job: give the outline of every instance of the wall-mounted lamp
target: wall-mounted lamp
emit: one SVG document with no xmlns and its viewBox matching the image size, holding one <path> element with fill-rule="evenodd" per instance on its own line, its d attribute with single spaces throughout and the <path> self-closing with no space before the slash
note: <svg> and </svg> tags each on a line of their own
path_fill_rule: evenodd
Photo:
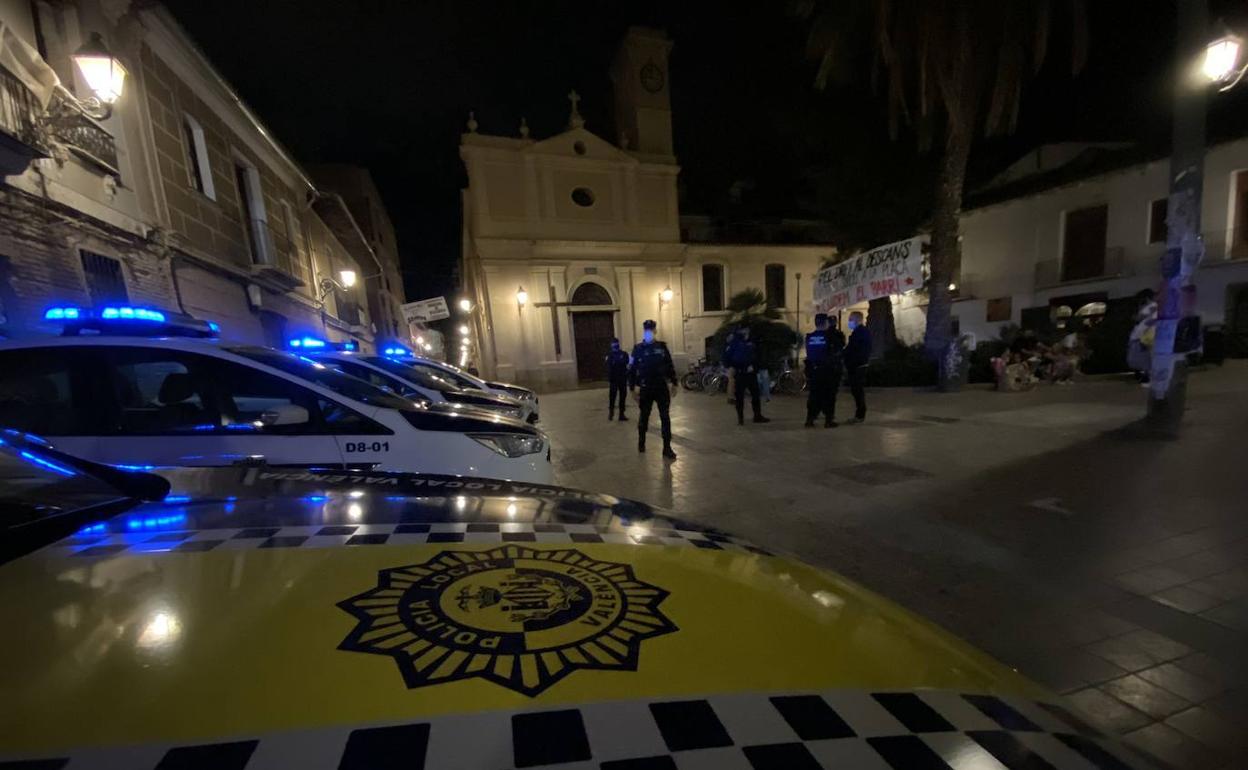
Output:
<svg viewBox="0 0 1248 770">
<path fill-rule="evenodd" d="M 461 311 L 466 313 L 472 311 L 472 304 L 470 300 L 466 298 L 461 298 L 458 303 L 458 306 Z"/>
<path fill-rule="evenodd" d="M 520 285 L 516 294 L 516 300 L 519 306 L 522 307 L 528 303 L 528 292 Z"/>
<path fill-rule="evenodd" d="M 674 292 L 669 285 L 660 292 L 660 299 L 662 303 L 667 304 L 673 300 L 674 296 Z"/>
<path fill-rule="evenodd" d="M 342 286 L 349 288 L 353 287 L 357 281 L 357 273 L 353 270 L 345 269 L 339 271 L 339 280 Z"/>
<path fill-rule="evenodd" d="M 127 73 L 126 68 L 108 49 L 99 33 L 92 33 L 88 40 L 71 56 L 87 85 L 93 91 L 93 96 L 80 101 L 80 105 L 88 115 L 99 120 L 107 119 L 111 114 L 112 106 L 122 94 Z"/>
</svg>

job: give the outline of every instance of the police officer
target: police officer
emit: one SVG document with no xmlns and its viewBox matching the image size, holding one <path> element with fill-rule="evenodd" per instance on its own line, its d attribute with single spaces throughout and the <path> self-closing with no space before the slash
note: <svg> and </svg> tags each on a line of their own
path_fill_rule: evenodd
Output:
<svg viewBox="0 0 1248 770">
<path fill-rule="evenodd" d="M 846 338 L 839 330 L 829 325 L 829 317 L 825 312 L 815 315 L 815 330 L 807 334 L 805 340 L 805 370 L 808 388 L 806 427 L 813 427 L 816 417 L 822 412 L 825 416 L 825 428 L 834 428 L 838 425 L 835 419 L 835 399 L 842 375 L 842 356 Z"/>
<path fill-rule="evenodd" d="M 629 355 L 621 350 L 619 339 L 614 337 L 611 342 L 610 352 L 606 355 L 606 362 L 609 384 L 609 401 L 608 420 L 612 419 L 615 412 L 615 406 L 618 394 L 619 412 L 619 421 L 627 421 L 625 414 L 626 392 L 630 359 Z"/>
<path fill-rule="evenodd" d="M 759 423 L 771 422 L 761 414 L 760 395 L 757 376 L 758 356 L 756 345 L 749 340 L 750 332 L 748 325 L 742 325 L 728 345 L 724 356 L 726 365 L 733 370 L 735 402 L 739 425 L 744 425 L 744 396 L 748 389 L 751 396 L 751 403 L 753 414 L 753 422 Z"/>
<path fill-rule="evenodd" d="M 669 409 L 671 398 L 675 396 L 678 389 L 678 382 L 672 357 L 665 343 L 655 340 L 656 323 L 652 319 L 643 322 L 643 341 L 637 344 L 632 351 L 628 382 L 630 392 L 639 389 L 637 396 L 640 413 L 638 427 L 638 452 L 644 452 L 646 435 L 651 408 L 657 404 L 661 425 L 661 430 L 664 446 L 662 454 L 665 458 L 673 460 L 677 457 L 671 447 L 671 431 Z"/>
</svg>

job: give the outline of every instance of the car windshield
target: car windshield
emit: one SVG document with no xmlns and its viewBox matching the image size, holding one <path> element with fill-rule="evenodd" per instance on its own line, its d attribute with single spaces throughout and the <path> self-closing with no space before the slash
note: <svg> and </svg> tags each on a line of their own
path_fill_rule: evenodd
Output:
<svg viewBox="0 0 1248 770">
<path fill-rule="evenodd" d="M 226 349 L 230 352 L 325 387 L 338 394 L 372 406 L 402 410 L 414 407 L 411 401 L 387 392 L 367 382 L 305 357 L 266 348 L 241 346 Z"/>
<path fill-rule="evenodd" d="M 434 363 L 417 360 L 412 362 L 412 366 L 440 378 L 450 381 L 460 388 L 485 390 L 486 386 L 484 382 L 469 375 L 448 364 Z"/>
<path fill-rule="evenodd" d="M 365 360 L 414 384 L 444 393 L 458 389 L 459 385 L 444 377 L 436 374 L 425 368 L 416 367 L 396 360 L 379 356 L 366 358 Z"/>
</svg>

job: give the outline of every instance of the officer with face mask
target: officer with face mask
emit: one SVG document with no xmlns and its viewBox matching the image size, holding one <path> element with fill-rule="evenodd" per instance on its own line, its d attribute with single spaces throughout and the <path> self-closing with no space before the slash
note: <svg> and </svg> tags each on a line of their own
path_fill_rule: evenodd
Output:
<svg viewBox="0 0 1248 770">
<path fill-rule="evenodd" d="M 805 366 L 808 388 L 806 427 L 813 427 L 816 418 L 822 412 L 825 417 L 825 428 L 838 427 L 835 418 L 835 399 L 842 375 L 842 355 L 845 344 L 845 337 L 838 329 L 831 327 L 827 313 L 820 313 L 815 316 L 816 329 L 806 335 L 805 344 L 806 353 Z"/>
<path fill-rule="evenodd" d="M 627 421 L 625 414 L 626 392 L 630 359 L 629 355 L 621 350 L 619 338 L 612 338 L 610 351 L 606 357 L 606 361 L 609 384 L 609 401 L 608 420 L 612 419 L 615 412 L 615 406 L 618 395 L 619 411 L 619 421 Z"/>
<path fill-rule="evenodd" d="M 872 341 L 862 313 L 854 310 L 850 315 L 848 323 L 851 333 L 844 352 L 844 362 L 852 395 L 855 401 L 855 416 L 847 422 L 850 424 L 861 423 L 865 420 L 867 409 L 865 397 L 865 382 L 867 367 L 871 355 Z"/>
<path fill-rule="evenodd" d="M 678 382 L 672 357 L 665 343 L 655 340 L 656 323 L 652 319 L 643 322 L 643 340 L 633 348 L 629 370 L 629 391 L 634 392 L 639 404 L 638 441 L 638 452 L 644 452 L 648 422 L 652 406 L 658 407 L 664 446 L 662 454 L 666 459 L 675 460 L 676 456 L 671 447 L 670 400 L 677 394 Z"/>
</svg>

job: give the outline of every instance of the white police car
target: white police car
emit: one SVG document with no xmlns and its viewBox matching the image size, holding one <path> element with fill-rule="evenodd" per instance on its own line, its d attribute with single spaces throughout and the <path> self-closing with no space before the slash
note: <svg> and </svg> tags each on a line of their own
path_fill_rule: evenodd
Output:
<svg viewBox="0 0 1248 770">
<path fill-rule="evenodd" d="M 296 467 L 330 467 L 429 472 L 539 482 L 551 480 L 548 439 L 533 427 L 498 414 L 459 405 L 433 404 L 398 396 L 305 357 L 273 349 L 217 342 L 212 324 L 175 313 L 147 308 L 107 307 L 96 310 L 60 307 L 49 310 L 44 318 L 62 325 L 62 337 L 46 336 L 0 342 L 0 426 L 43 436 L 65 452 L 112 465 L 212 466 L 242 464 Z"/>
<path fill-rule="evenodd" d="M 444 402 L 498 412 L 510 418 L 532 422 L 536 420 L 534 409 L 531 403 L 506 395 L 491 393 L 471 385 L 464 387 L 437 371 L 412 365 L 410 358 L 397 358 L 394 351 L 407 351 L 397 347 L 384 347 L 382 355 L 360 354 L 350 349 L 314 338 L 307 337 L 290 341 L 295 349 L 303 349 L 304 355 L 404 396 L 422 398 L 434 403 Z"/>
<path fill-rule="evenodd" d="M 508 383 L 486 381 L 451 364 L 419 356 L 400 346 L 386 346 L 381 350 L 385 356 L 450 381 L 457 387 L 463 389 L 474 389 L 518 399 L 528 407 L 528 422 L 538 421 L 538 395 L 532 390 Z"/>
</svg>

